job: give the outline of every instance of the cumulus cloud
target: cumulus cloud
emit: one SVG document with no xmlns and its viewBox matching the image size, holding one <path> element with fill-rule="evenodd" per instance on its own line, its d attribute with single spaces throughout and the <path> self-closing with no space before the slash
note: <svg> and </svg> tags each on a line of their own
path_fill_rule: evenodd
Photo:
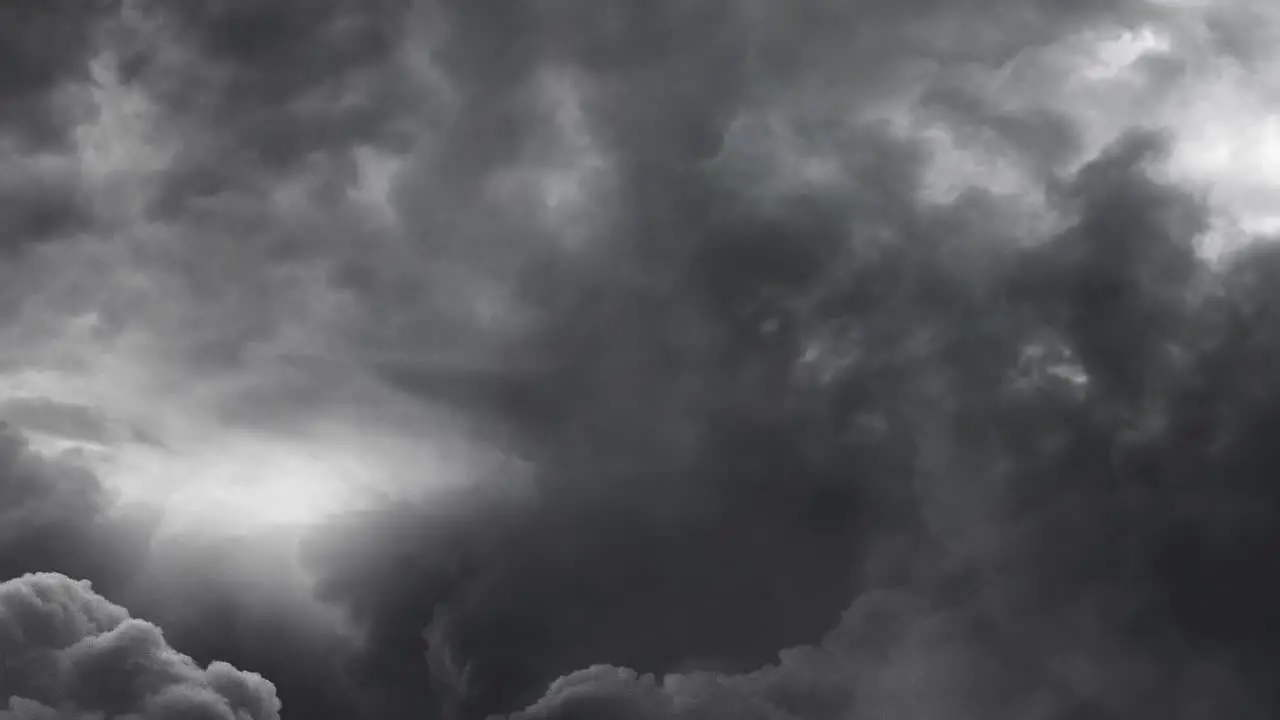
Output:
<svg viewBox="0 0 1280 720">
<path fill-rule="evenodd" d="M 131 618 L 127 611 L 96 594 L 89 583 L 54 574 L 27 575 L 0 584 L 0 632 L 4 673 L 0 678 L 0 694 L 9 697 L 9 709 L 0 713 L 6 719 L 19 720 L 52 717 L 121 717 L 154 718 L 188 717 L 262 720 L 279 717 L 279 705 L 273 685 L 261 677 L 218 662 L 202 668 L 168 646 L 160 629 L 147 622 Z"/>
<path fill-rule="evenodd" d="M 0 464 L 0 574 L 9 579 L 33 572 L 56 572 L 85 578 L 165 630 L 165 637 L 202 666 L 226 660 L 267 675 L 291 702 L 291 712 L 307 717 L 351 717 L 356 712 L 348 667 L 361 643 L 346 619 L 311 596 L 311 580 L 299 567 L 296 555 L 297 529 L 290 527 L 256 528 L 231 534 L 184 535 L 162 525 L 163 514 L 153 506 L 122 504 L 87 466 L 84 449 L 73 444 L 63 449 L 49 439 L 30 441 L 11 427 L 6 429 Z M 106 442 L 98 449 L 110 454 L 115 436 L 129 433 L 82 407 L 29 400 L 8 402 L 5 415 L 57 437 Z M 40 674 L 45 671 L 31 659 L 13 659 L 14 665 Z M 13 712 L 37 712 L 25 700 L 17 699 Z"/>
<path fill-rule="evenodd" d="M 308 579 L 300 575 L 294 554 L 295 531 L 280 528 L 236 540 L 216 535 L 201 539 L 174 537 L 160 526 L 161 515 L 154 507 L 122 504 L 86 465 L 85 450 L 74 441 L 108 443 L 94 446 L 107 453 L 125 430 L 84 407 L 29 400 L 7 402 L 5 416 L 70 443 L 65 449 L 49 439 L 30 441 L 11 427 L 4 429 L 0 468 L 0 577 L 15 578 L 39 571 L 85 578 L 166 629 L 166 637 L 209 670 L 215 691 L 225 670 L 220 661 L 240 662 L 277 677 L 279 686 L 296 699 L 293 711 L 308 717 L 351 717 L 342 664 L 357 645 L 344 623 L 310 597 Z M 105 634 L 127 619 L 122 609 L 88 592 L 88 582 L 16 580 L 7 587 L 15 601 L 15 633 L 62 633 L 50 648 L 61 650 L 87 637 Z M 103 648 L 85 656 L 102 673 L 122 673 L 132 659 L 120 653 L 172 655 L 154 626 L 130 619 L 132 625 L 105 639 L 83 640 L 84 648 Z M 0 676 L 0 696 L 18 695 L 12 702 L 13 717 L 74 716 L 69 708 L 44 710 L 50 699 L 20 693 Z M 155 697 L 156 708 L 174 706 L 173 712 L 208 712 L 207 688 L 190 692 L 173 690 Z M 100 695 L 76 701 L 88 718 L 94 712 L 124 714 L 123 702 L 140 709 L 138 697 Z M 9 677 L 31 672 L 36 679 L 50 671 L 45 661 L 25 651 L 6 657 Z M 85 608 L 67 617 L 109 618 L 103 621 L 77 620 L 59 630 L 32 612 L 50 613 L 60 607 Z M 19 635 L 0 637 L 0 650 L 19 652 Z M 109 687 L 124 680 L 108 674 Z M 51 604 L 37 609 L 31 598 Z M 125 648 L 108 652 L 104 643 Z M 247 717 L 268 717 L 253 709 Z"/>
</svg>

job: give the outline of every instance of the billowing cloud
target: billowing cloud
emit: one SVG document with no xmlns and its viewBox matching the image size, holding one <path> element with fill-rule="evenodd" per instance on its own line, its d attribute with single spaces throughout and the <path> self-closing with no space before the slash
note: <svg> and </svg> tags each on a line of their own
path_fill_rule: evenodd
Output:
<svg viewBox="0 0 1280 720">
<path fill-rule="evenodd" d="M 1199 658 L 1163 661 L 1160 642 L 1120 643 L 1139 606 L 1175 629 L 1187 618 L 1144 606 L 1166 580 L 1156 577 L 1180 522 L 1210 522 L 1165 508 L 1182 503 L 1183 487 L 1130 488 L 1145 469 L 1148 437 L 1211 355 L 1217 278 L 1196 252 L 1210 219 L 1196 194 L 1159 179 L 1165 165 L 1161 133 L 1124 134 L 1081 167 L 1077 155 L 1094 143 L 1056 111 L 984 109 L 945 84 L 985 77 L 941 74 L 933 98 L 1001 138 L 1028 164 L 1026 196 L 1050 219 L 1041 235 L 1009 222 L 1007 198 L 971 189 L 939 204 L 922 191 L 934 169 L 928 148 L 896 128 L 846 122 L 815 99 L 805 115 L 734 86 L 737 46 L 723 16 L 687 17 L 664 5 L 685 24 L 652 11 L 660 40 L 605 43 L 619 55 L 556 55 L 587 154 L 604 158 L 583 202 L 606 210 L 584 245 L 528 250 L 531 232 L 509 226 L 479 190 L 435 208 L 432 182 L 508 177 L 505 163 L 528 163 L 505 124 L 489 144 L 472 137 L 497 119 L 461 116 L 456 130 L 484 153 L 445 140 L 410 169 L 401 196 L 423 241 L 468 269 L 525 290 L 509 307 L 535 308 L 534 321 L 508 335 L 512 369 L 469 373 L 431 363 L 394 369 L 403 388 L 505 422 L 532 458 L 538 492 L 525 512 L 478 510 L 461 532 L 433 542 L 431 530 L 380 533 L 378 528 L 436 524 L 431 511 L 406 522 L 401 511 L 352 519 L 365 533 L 331 537 L 328 588 L 374 626 L 375 666 L 435 675 L 439 696 L 464 718 L 533 698 L 552 677 L 599 661 L 633 665 L 639 674 L 695 667 L 748 671 L 781 647 L 823 632 L 853 596 L 885 581 L 861 576 L 885 537 L 942 546 L 924 596 L 934 603 L 952 584 L 997 596 L 941 604 L 1000 633 L 1032 636 L 1015 656 L 1053 666 L 1014 689 L 981 689 L 1009 668 L 981 631 L 957 631 L 955 665 L 983 676 L 959 681 L 942 659 L 922 700 L 950 707 L 970 684 L 986 695 L 974 713 L 1047 703 L 1053 712 L 1099 706 L 1120 714 L 1156 701 L 1160 683 L 1200 673 Z M 493 40 L 506 26 L 460 13 L 446 17 L 445 47 L 464 46 L 473 21 L 476 47 L 502 44 L 511 53 L 492 57 L 443 52 L 442 73 L 467 88 L 468 73 L 498 75 L 475 84 L 475 113 L 537 97 L 544 82 L 526 45 Z M 667 86 L 646 97 L 645 74 L 681 54 L 691 89 L 703 69 L 721 82 L 705 94 Z M 1110 654 L 1133 668 L 1135 688 L 1074 675 L 1077 665 L 1111 668 Z M 1080 628 L 1081 647 L 1052 658 L 1053 621 Z M 608 684 L 664 708 L 658 688 L 605 672 Z M 546 706 L 600 692 L 587 675 L 553 690 Z M 1210 668 L 1203 698 L 1235 708 L 1234 688 L 1217 688 Z M 428 621 L 426 667 L 418 645 L 393 639 Z M 538 254 L 512 271 L 497 248 Z M 911 66 L 890 52 L 876 70 Z M 909 691 L 889 689 L 884 703 L 909 702 Z M 861 98 L 874 107 L 879 88 L 873 77 Z M 538 24 L 523 14 L 510 20 L 526 34 Z M 1041 604 L 1024 620 L 1008 605 Z"/>
<path fill-rule="evenodd" d="M 1161 139 L 1134 134 L 1106 151 L 1074 177 L 1077 220 L 1053 241 L 1024 254 L 1010 296 L 1035 320 L 986 350 L 1023 348 L 1020 361 L 999 367 L 1010 385 L 969 394 L 981 370 L 940 349 L 924 379 L 956 385 L 933 390 L 928 422 L 909 429 L 917 441 L 915 487 L 922 522 L 905 543 L 863 556 L 873 573 L 841 620 L 821 643 L 783 651 L 778 662 L 747 673 L 658 672 L 599 666 L 565 675 L 517 718 L 630 717 L 876 717 L 881 716 L 1186 717 L 1263 712 L 1275 699 L 1263 678 L 1276 664 L 1272 583 L 1256 583 L 1275 536 L 1261 528 L 1275 519 L 1275 497 L 1266 484 L 1273 453 L 1260 441 L 1271 426 L 1272 385 L 1264 366 L 1276 348 L 1258 313 L 1270 305 L 1259 277 L 1270 272 L 1273 247 L 1260 247 L 1230 261 L 1222 274 L 1195 258 L 1192 239 L 1203 226 L 1205 208 L 1195 197 L 1150 178 Z M 1042 334 L 1051 328 L 1072 351 L 1051 361 L 1075 367 L 1018 380 L 1015 370 L 1053 357 Z"/>
<path fill-rule="evenodd" d="M 1249 438 L 1269 424 L 1266 411 L 1219 387 L 1210 393 L 1237 422 L 1228 429 L 1205 415 L 1205 385 L 1240 376 L 1241 347 L 1206 333 L 1226 314 L 1256 311 L 1261 286 L 1242 282 L 1240 273 L 1266 272 L 1250 257 L 1219 276 L 1195 258 L 1191 240 L 1202 227 L 1204 209 L 1194 197 L 1148 177 L 1160 138 L 1136 134 L 1121 141 L 1075 175 L 1076 221 L 1050 243 L 1020 254 L 1009 288 L 1036 288 L 999 294 L 1006 319 L 1026 311 L 1034 320 L 987 338 L 937 337 L 924 369 L 896 368 L 934 386 L 927 394 L 906 393 L 925 406 L 923 421 L 892 431 L 913 437 L 915 521 L 902 525 L 904 542 L 872 545 L 858 555 L 871 572 L 862 579 L 853 603 L 820 643 L 784 650 L 776 662 L 742 674 L 596 666 L 562 676 L 517 718 L 922 717 L 1188 717 L 1256 712 L 1272 700 L 1260 674 L 1275 663 L 1274 644 L 1244 642 L 1242 627 L 1271 628 L 1277 619 L 1239 585 L 1262 568 L 1247 559 L 1272 546 L 1253 523 L 1275 515 L 1256 482 L 1268 455 Z M 1234 593 L 1212 592 L 1209 578 L 1190 579 L 1187 561 L 1236 588 Z M 1019 372 L 1046 359 L 1075 368 L 1019 378 Z M 1046 328 L 1073 349 L 1070 356 L 1045 352 Z M 827 389 L 863 379 L 855 368 Z M 867 476 L 850 467 L 846 480 L 856 488 Z M 1255 521 L 1245 521 L 1239 503 L 1255 504 Z M 473 681 L 485 668 L 479 663 L 461 677 Z M 1086 310 L 1102 296 L 1109 312 Z M 732 554 L 700 570 L 715 573 Z M 760 554 L 731 540 L 755 562 Z M 739 597 L 711 612 L 731 612 Z M 992 372 L 1002 386 L 981 385 Z M 672 565 L 689 558 L 672 552 Z M 1207 551 L 1216 559 L 1192 560 Z"/>
<path fill-rule="evenodd" d="M 1256 228 L 1265 214 L 1267 132 L 1232 134 L 1267 112 L 1265 8 L 1220 10 L 1142 2 L 1000 2 L 959 10 L 951 3 L 560 2 L 490 6 L 439 2 L 111 4 L 91 19 L 29 16 L 88 43 L 52 42 L 21 51 L 43 70 L 0 85 L 14 100 L 0 183 L 0 413 L 31 439 L 7 450 L 0 566 L 11 576 L 43 568 L 85 578 L 155 622 L 200 666 L 218 657 L 270 676 L 299 716 L 482 716 L 529 706 L 528 715 L 795 716 L 966 713 L 1141 715 L 1174 703 L 1151 688 L 1175 686 L 1226 715 L 1268 698 L 1261 681 L 1276 661 L 1243 628 L 1266 637 L 1272 592 L 1245 589 L 1271 546 L 1267 533 L 1268 251 L 1206 263 L 1205 242 L 1238 212 Z M 845 637 L 875 630 L 882 604 L 905 604 L 870 661 Z M 119 518 L 119 497 L 161 508 L 160 526 Z M 155 649 L 157 639 L 131 624 L 119 643 Z M 26 126 L 55 130 L 59 142 L 35 141 Z M 82 706 L 125 703 L 104 693 Z M 10 712 L 46 712 L 25 699 Z"/>
<path fill-rule="evenodd" d="M 0 584 L 0 668 L 0 695 L 7 696 L 9 709 L 0 711 L 5 720 L 32 720 L 50 717 L 81 717 L 192 718 L 265 720 L 280 717 L 274 687 L 260 676 L 217 662 L 203 669 L 169 647 L 157 626 L 130 617 L 127 611 L 96 594 L 88 583 L 53 574 L 26 575 Z"/>
<path fill-rule="evenodd" d="M 537 492 L 524 511 L 480 505 L 459 532 L 387 529 L 439 524 L 434 510 L 404 520 L 404 510 L 350 519 L 360 530 L 332 537 L 319 551 L 323 588 L 373 627 L 375 667 L 435 676 L 441 697 L 452 697 L 462 717 L 479 716 L 534 698 L 557 675 L 594 662 L 626 663 L 646 672 L 705 666 L 745 671 L 784 647 L 828 629 L 862 582 L 857 566 L 882 535 L 940 532 L 965 543 L 1003 502 L 998 487 L 970 497 L 947 468 L 961 461 L 991 475 L 986 453 L 957 458 L 956 427 L 979 424 L 981 404 L 998 395 L 1033 333 L 1059 310 L 1007 306 L 1025 237 L 1001 238 L 1000 199 L 975 193 L 933 208 L 920 197 L 931 159 L 914 140 L 863 116 L 841 117 L 861 99 L 873 107 L 886 90 L 876 73 L 906 72 L 910 57 L 871 54 L 845 86 L 832 78 L 830 107 L 813 98 L 800 118 L 782 79 L 753 87 L 748 60 L 810 19 L 800 12 L 762 20 L 719 5 L 696 11 L 671 3 L 629 25 L 601 10 L 598 42 L 550 39 L 545 57 L 527 37 L 559 25 L 533 11 L 512 12 L 509 25 L 443 5 L 441 71 L 458 89 L 457 142 L 433 141 L 406 174 L 399 196 L 411 227 L 448 265 L 519 291 L 498 308 L 519 307 L 533 319 L 497 339 L 509 346 L 510 367 L 468 372 L 427 360 L 393 370 L 401 387 L 503 424 L 532 462 Z M 563 114 L 577 113 L 580 152 L 601 158 L 598 183 L 580 189 L 582 203 L 605 209 L 576 245 L 558 246 L 554 215 L 542 225 L 507 221 L 503 184 L 536 159 L 543 122 L 535 112 L 547 87 L 562 87 Z M 1170 189 L 1131 179 L 1122 145 L 1111 172 L 1104 157 L 1078 183 L 1112 172 L 1117 189 L 1140 193 L 1131 216 L 1143 223 L 1147 192 L 1194 216 L 1177 238 L 1195 233 L 1195 206 Z M 1066 186 L 1045 191 L 1062 216 L 1116 215 Z M 455 191 L 455 182 L 475 182 L 474 190 L 434 207 L 436 183 Z M 531 108 L 527 146 L 518 143 L 510 124 Z M 426 663 L 419 644 L 397 639 L 428 622 Z M 689 84 L 662 84 L 666 62 Z"/>
</svg>

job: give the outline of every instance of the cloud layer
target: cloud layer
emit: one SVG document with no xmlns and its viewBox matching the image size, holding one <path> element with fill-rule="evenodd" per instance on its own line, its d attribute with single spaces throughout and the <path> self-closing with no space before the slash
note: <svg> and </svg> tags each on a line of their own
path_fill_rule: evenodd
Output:
<svg viewBox="0 0 1280 720">
<path fill-rule="evenodd" d="M 974 10 L 940 2 L 569 2 L 436 2 L 120 3 L 15 14 L 4 76 L 0 184 L 0 416 L 19 427 L 0 436 L 0 569 L 28 627 L 52 627 L 0 679 L 14 716 L 275 717 L 271 686 L 214 658 L 270 677 L 291 717 L 936 717 L 1250 717 L 1274 706 L 1276 591 L 1261 581 L 1271 552 L 1272 246 L 1210 259 L 1204 249 L 1270 180 L 1219 158 L 1215 137 L 1177 120 L 1189 97 L 1265 109 L 1249 68 L 1265 66 L 1266 45 L 1234 3 L 1219 12 L 1144 2 L 992 2 Z M 301 517 L 267 507 L 324 484 L 352 494 Z M 81 577 L 151 621 L 134 620 L 81 584 L 34 571 Z M 238 505 L 207 501 L 233 484 Z M 51 626 L 42 607 L 72 608 Z M 1207 86 L 1220 69 L 1236 84 Z"/>
</svg>

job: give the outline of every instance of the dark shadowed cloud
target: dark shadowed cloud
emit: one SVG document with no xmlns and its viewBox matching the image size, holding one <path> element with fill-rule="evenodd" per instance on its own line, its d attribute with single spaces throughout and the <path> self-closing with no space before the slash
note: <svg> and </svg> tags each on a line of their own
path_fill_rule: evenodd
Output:
<svg viewBox="0 0 1280 720">
<path fill-rule="evenodd" d="M 167 121 L 198 139 L 178 149 L 172 167 L 166 171 L 154 211 L 165 217 L 198 211 L 194 204 L 245 190 L 244 182 L 263 173 L 281 173 L 321 156 L 349 154 L 357 145 L 405 144 L 404 112 L 412 100 L 398 64 L 407 3 L 397 0 L 358 4 L 335 2 L 288 2 L 265 6 L 249 2 L 205 3 L 177 6 L 161 3 L 133 3 L 120 31 L 122 48 L 117 59 L 124 81 L 145 88 L 149 99 L 161 107 Z"/>
<path fill-rule="evenodd" d="M 83 106 L 78 103 L 74 83 L 87 79 L 89 58 L 96 49 L 94 33 L 97 21 L 109 16 L 114 3 L 109 0 L 83 3 L 58 1 L 38 6 L 8 5 L 0 15 L 0 25 L 4 28 L 0 43 L 3 71 L 0 75 L 0 95 L 4 108 L 0 113 L 0 125 L 8 142 L 16 142 L 26 149 L 63 145 L 69 141 L 69 134 L 82 119 Z"/>
<path fill-rule="evenodd" d="M 1005 231 L 982 216 L 998 199 L 972 193 L 947 207 L 925 207 L 918 189 L 929 159 L 917 144 L 815 100 L 807 115 L 785 102 L 788 71 L 820 83 L 807 57 L 780 61 L 776 80 L 750 72 L 753 52 L 779 52 L 795 26 L 818 21 L 801 10 L 768 20 L 722 5 L 663 4 L 628 24 L 618 8 L 600 9 L 597 48 L 585 32 L 562 40 L 540 14 L 524 7 L 497 17 L 442 5 L 440 71 L 456 86 L 458 117 L 412 166 L 398 195 L 412 229 L 457 271 L 512 284 L 535 319 L 510 338 L 512 370 L 469 373 L 431 364 L 394 369 L 397 382 L 427 399 L 498 418 L 533 463 L 538 493 L 527 511 L 493 518 L 482 505 L 458 538 L 431 542 L 432 531 L 383 534 L 405 511 L 351 518 L 366 529 L 330 537 L 319 561 L 330 568 L 321 586 L 390 639 L 428 621 L 429 669 L 416 643 L 387 640 L 370 660 L 384 674 L 431 671 L 465 716 L 482 716 L 538 694 L 554 674 L 610 658 L 649 672 L 701 666 L 745 670 L 767 660 L 778 648 L 823 633 L 862 585 L 857 567 L 881 533 L 970 533 L 1004 502 L 999 486 L 973 497 L 947 475 L 953 462 L 990 475 L 986 452 L 958 458 L 961 427 L 980 437 L 991 403 L 1038 330 L 1058 317 L 1028 301 L 1010 309 L 1016 245 L 990 241 Z M 599 144 L 606 180 L 580 191 L 609 210 L 589 237 L 567 253 L 537 225 L 507 225 L 499 194 L 490 212 L 485 188 L 528 159 L 542 121 L 512 125 L 532 113 L 545 69 L 567 78 L 586 145 Z M 879 74 L 901 73 L 912 58 L 881 49 L 853 72 L 839 101 L 873 103 L 882 93 Z M 767 155 L 790 134 L 831 167 L 829 183 L 779 187 L 795 154 Z M 1044 174 L 1069 153 L 1070 132 L 1058 129 L 1037 168 Z M 1044 145 L 1037 136 L 979 117 L 1018 143 Z M 525 259 L 512 269 L 506 247 Z"/>
<path fill-rule="evenodd" d="M 110 589 L 127 581 L 140 557 L 145 556 L 150 530 L 147 514 L 117 506 L 108 491 L 91 471 L 71 460 L 51 459 L 30 449 L 25 438 L 10 426 L 5 426 L 0 438 L 0 496 L 3 500 L 0 520 L 0 574 L 7 578 L 30 572 L 53 571 L 97 579 Z"/>
<path fill-rule="evenodd" d="M 1203 207 L 1194 196 L 1149 178 L 1147 164 L 1160 139 L 1140 134 L 1123 139 L 1074 176 L 1075 222 L 1050 243 L 1023 254 L 1002 311 L 1009 318 L 1021 304 L 1031 324 L 1008 326 L 981 354 L 989 364 L 1004 347 L 1003 377 L 1017 379 L 1019 346 L 1043 345 L 1046 328 L 1056 332 L 1072 353 L 1052 361 L 1076 368 L 998 387 L 982 386 L 983 371 L 937 344 L 921 381 L 952 382 L 926 422 L 904 430 L 916 439 L 915 493 L 921 515 L 911 542 L 883 557 L 869 556 L 872 567 L 900 568 L 870 582 L 823 643 L 783 651 L 780 661 L 746 674 L 686 673 L 646 676 L 649 671 L 599 667 L 565 676 L 520 717 L 854 717 L 901 713 L 909 716 L 1192 717 L 1201 712 L 1262 716 L 1275 700 L 1262 678 L 1276 663 L 1270 583 L 1260 581 L 1260 560 L 1275 540 L 1262 526 L 1274 521 L 1274 494 L 1264 488 L 1270 453 L 1255 442 L 1269 424 L 1268 400 L 1246 401 L 1230 377 L 1266 396 L 1266 371 L 1240 360 L 1268 347 L 1258 324 L 1223 321 L 1258 312 L 1267 251 L 1247 254 L 1218 276 L 1190 253 L 1189 241 L 1203 224 Z"/>
<path fill-rule="evenodd" d="M 41 652 L 61 659 L 49 685 L 12 691 L 10 717 L 142 712 L 142 717 L 273 717 L 268 685 L 217 660 L 269 678 L 288 717 L 935 717 L 1254 717 L 1274 707 L 1276 592 L 1261 583 L 1271 551 L 1271 254 L 1265 247 L 1210 263 L 1200 245 L 1220 217 L 1207 192 L 1176 181 L 1215 147 L 1172 117 L 1205 56 L 1258 59 L 1266 44 L 1234 15 L 1181 14 L 1143 2 L 743 2 L 234 2 L 106 4 L 95 14 L 18 11 L 0 46 L 18 59 L 0 79 L 4 166 L 0 174 L 0 417 L 21 428 L 0 438 L 0 569 L 7 578 L 44 570 L 83 579 L 148 621 L 135 620 L 74 582 L 40 576 L 5 584 L 103 611 Z M 338 500 L 298 514 L 310 489 L 354 486 L 360 509 Z M 166 504 L 127 515 L 118 496 Z M 1115 61 L 1115 36 L 1146 49 Z"/>
</svg>

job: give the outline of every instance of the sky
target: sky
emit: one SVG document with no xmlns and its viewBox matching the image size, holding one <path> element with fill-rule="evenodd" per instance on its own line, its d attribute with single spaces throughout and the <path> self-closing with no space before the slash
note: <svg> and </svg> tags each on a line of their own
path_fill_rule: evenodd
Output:
<svg viewBox="0 0 1280 720">
<path fill-rule="evenodd" d="M 1280 545 L 1276 452 L 1280 203 L 1280 9 L 1260 0 L 839 0 L 351 0 L 49 0 L 0 7 L 0 720 L 659 719 L 1264 718 L 1280 710 L 1280 590 L 1269 561 Z"/>
</svg>

